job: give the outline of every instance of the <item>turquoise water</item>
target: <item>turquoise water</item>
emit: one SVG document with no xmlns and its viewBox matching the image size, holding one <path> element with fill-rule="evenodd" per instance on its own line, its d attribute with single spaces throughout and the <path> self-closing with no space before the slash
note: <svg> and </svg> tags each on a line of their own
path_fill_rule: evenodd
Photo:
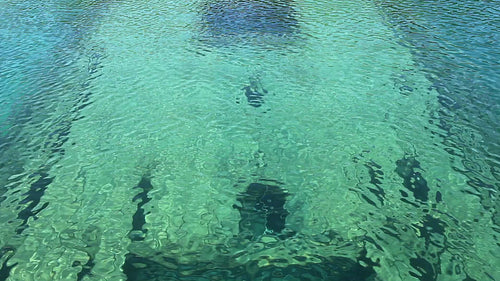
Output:
<svg viewBox="0 0 500 281">
<path fill-rule="evenodd" d="M 499 20 L 498 1 L 457 2 L 375 1 L 142 1 L 10 1 L 0 4 L 0 128 L 0 223 L 0 280 L 416 280 L 500 280 L 498 191 L 499 187 L 499 69 L 498 34 Z"/>
</svg>

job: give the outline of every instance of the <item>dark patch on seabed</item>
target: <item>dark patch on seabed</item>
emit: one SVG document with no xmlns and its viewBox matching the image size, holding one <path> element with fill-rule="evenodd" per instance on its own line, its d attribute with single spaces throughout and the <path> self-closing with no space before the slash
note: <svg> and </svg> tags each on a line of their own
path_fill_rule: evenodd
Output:
<svg viewBox="0 0 500 281">
<path fill-rule="evenodd" d="M 47 174 L 54 162 L 50 165 L 41 167 L 37 173 L 32 174 L 27 178 L 31 179 L 36 178 L 36 180 L 30 184 L 29 190 L 22 195 L 26 198 L 19 201 L 17 209 L 21 209 L 16 219 L 21 220 L 21 224 L 15 228 L 16 234 L 20 235 L 29 227 L 28 223 L 30 219 L 37 219 L 37 215 L 49 205 L 49 201 L 39 206 L 39 204 L 44 194 L 49 185 L 53 182 L 54 178 Z M 47 140 L 42 147 L 42 151 L 48 155 L 53 156 L 62 156 L 65 152 L 63 146 L 69 139 L 69 135 L 72 124 L 72 122 L 81 119 L 80 110 L 92 103 L 89 98 L 91 94 L 90 92 L 82 91 L 67 114 L 67 118 L 63 118 L 58 123 L 54 125 L 54 129 L 48 134 Z M 82 280 L 84 276 L 89 275 L 91 270 L 94 265 L 94 256 L 96 255 L 89 250 L 83 250 L 88 254 L 89 258 L 88 262 L 84 265 L 82 270 L 78 275 L 78 280 Z M 4 262 L 0 270 L 0 281 L 7 279 L 11 269 L 18 264 L 7 266 L 7 262 L 11 255 Z M 4 156 L 8 150 L 8 146 L 12 147 L 14 143 L 2 144 L 1 151 Z M 89 71 L 93 71 L 97 65 L 97 61 L 91 66 L 89 66 Z M 16 247 L 7 247 L 14 253 Z M 3 195 L 0 199 L 0 203 L 6 199 Z M 92 61 L 97 58 L 90 58 L 89 65 Z M 14 219 L 8 222 L 14 224 Z M 16 139 L 9 135 L 9 139 Z M 88 85 L 82 85 L 84 88 Z M 6 191 L 2 190 L 0 194 Z M 77 261 L 75 265 L 79 265 Z"/>
<path fill-rule="evenodd" d="M 91 276 L 92 274 L 91 272 L 93 267 L 95 266 L 95 262 L 94 257 L 90 257 L 89 255 L 89 258 L 87 262 L 82 266 L 82 270 L 77 274 L 77 281 L 81 281 L 86 276 Z M 72 266 L 74 267 L 79 266 L 81 266 L 81 263 L 79 261 L 75 261 Z"/>
<path fill-rule="evenodd" d="M 377 280 L 374 271 L 372 267 L 363 267 L 353 260 L 343 257 L 316 257 L 322 261 L 316 263 L 307 263 L 304 265 L 292 264 L 280 266 L 272 265 L 264 267 L 259 267 L 256 261 L 250 261 L 245 264 L 236 266 L 230 268 L 222 266 L 215 261 L 214 264 L 203 263 L 181 264 L 172 259 L 166 258 L 163 260 L 174 266 L 168 267 L 150 259 L 131 254 L 127 254 L 125 263 L 122 268 L 127 277 L 127 281 L 163 281 L 176 280 L 183 281 L 187 280 L 198 281 L 206 281 L 219 280 L 236 281 L 257 280 L 267 281 L 282 280 L 305 281 L 373 281 Z M 274 262 L 279 264 L 279 260 Z"/>
<path fill-rule="evenodd" d="M 419 224 L 413 224 L 413 227 L 419 231 L 417 233 L 419 238 L 423 238 L 425 241 L 425 246 L 420 252 L 416 253 L 417 257 L 410 258 L 410 264 L 418 273 L 410 271 L 410 275 L 422 281 L 435 281 L 441 273 L 441 255 L 446 251 L 447 243 L 445 232 L 445 228 L 447 225 L 441 220 L 431 215 L 427 214 Z"/>
<path fill-rule="evenodd" d="M 133 216 L 132 223 L 132 229 L 129 234 L 129 238 L 133 241 L 140 241 L 144 240 L 144 236 L 147 232 L 147 229 L 142 228 L 146 222 L 145 217 L 145 212 L 143 208 L 144 205 L 152 199 L 148 197 L 148 194 L 153 188 L 150 177 L 148 176 L 143 176 L 138 184 L 134 189 L 139 189 L 142 191 L 133 198 L 133 202 L 138 201 L 137 205 L 137 209 Z"/>
<path fill-rule="evenodd" d="M 122 269 L 128 281 L 158 281 L 183 280 L 203 281 L 222 280 L 233 281 L 260 280 L 264 281 L 281 280 L 304 280 L 317 281 L 321 280 L 336 281 L 378 281 L 373 266 L 379 266 L 366 256 L 367 252 L 363 249 L 356 260 L 337 256 L 314 256 L 316 262 L 308 262 L 307 258 L 299 256 L 294 257 L 300 264 L 291 264 L 285 259 L 273 258 L 265 255 L 259 258 L 267 260 L 267 266 L 259 266 L 257 260 L 250 260 L 243 264 L 236 260 L 241 254 L 241 248 L 236 248 L 233 253 L 225 253 L 215 258 L 210 262 L 199 262 L 195 260 L 191 262 L 181 262 L 160 252 L 154 253 L 147 257 L 131 252 L 125 256 L 125 262 Z M 295 235 L 294 231 L 285 232 L 286 216 L 290 213 L 285 209 L 286 197 L 290 194 L 279 186 L 280 182 L 263 180 L 264 183 L 250 183 L 245 191 L 239 195 L 237 199 L 242 206 L 232 206 L 239 210 L 241 215 L 239 239 L 254 241 L 265 235 L 273 235 L 281 240 L 288 239 Z M 132 201 L 140 200 L 137 211 L 134 215 L 132 232 L 139 232 L 137 240 L 135 235 L 129 235 L 133 243 L 142 243 L 144 231 L 143 226 L 145 221 L 144 212 L 142 206 L 151 200 L 147 194 L 153 187 L 149 178 L 144 176 L 136 187 L 143 190 Z M 367 266 L 361 266 L 360 262 L 367 264 Z"/>
<path fill-rule="evenodd" d="M 401 159 L 396 161 L 397 169 L 396 167 L 396 172 L 403 180 L 403 186 L 407 189 L 413 193 L 415 199 L 420 202 L 423 203 L 427 202 L 428 200 L 429 187 L 427 186 L 427 182 L 417 170 L 421 169 L 420 162 L 416 160 L 414 156 L 406 156 Z M 403 190 L 399 190 L 404 198 L 402 200 L 407 203 L 414 204 L 406 199 L 408 197 L 408 193 Z"/>
<path fill-rule="evenodd" d="M 447 251 L 448 247 L 447 237 L 445 231 L 448 226 L 446 222 L 433 215 L 429 214 L 429 209 L 426 208 L 422 210 L 427 214 L 417 223 L 413 223 L 412 228 L 416 230 L 417 237 L 424 240 L 424 246 L 415 253 L 416 257 L 409 258 L 410 264 L 414 270 L 409 272 L 410 275 L 421 281 L 434 281 L 438 280 L 439 275 L 443 274 L 441 269 L 442 265 L 441 261 L 443 253 Z M 417 204 L 408 200 L 408 193 L 400 189 L 402 197 L 402 201 L 408 203 L 417 208 L 421 205 L 427 203 L 429 190 L 427 182 L 420 173 L 415 170 L 421 169 L 419 161 L 413 156 L 406 156 L 396 162 L 397 166 L 396 171 L 399 176 L 403 178 L 403 185 L 412 192 L 417 202 Z M 436 202 L 438 203 L 442 201 L 440 193 L 436 192 Z M 466 280 L 473 280 L 466 274 Z M 454 273 L 447 272 L 449 276 Z M 433 208 L 436 204 L 432 204 Z"/>
<path fill-rule="evenodd" d="M 500 168 L 498 158 L 499 143 L 498 116 L 498 106 L 500 98 L 498 87 L 498 68 L 492 61 L 498 61 L 498 50 L 495 39 L 499 14 L 494 12 L 498 10 L 496 1 L 470 1 L 466 3 L 457 0 L 434 2 L 417 2 L 409 0 L 399 1 L 374 1 L 380 8 L 384 17 L 392 27 L 403 45 L 409 48 L 418 64 L 422 66 L 427 79 L 433 83 L 431 88 L 439 93 L 437 101 L 441 107 L 431 116 L 429 122 L 441 130 L 431 130 L 432 134 L 438 136 L 444 150 L 450 154 L 452 160 L 462 162 L 452 168 L 468 178 L 467 183 L 475 191 L 463 190 L 464 193 L 479 197 L 482 207 L 488 212 L 492 212 L 493 231 L 500 229 L 500 219 L 494 217 L 498 215 L 497 197 L 500 186 Z M 445 15 L 438 11 L 448 11 Z M 429 29 L 428 23 L 434 25 Z M 449 48 L 444 46 L 454 46 Z"/>
<path fill-rule="evenodd" d="M 89 225 L 85 231 L 82 236 L 82 241 L 86 246 L 81 250 L 87 254 L 88 258 L 87 262 L 83 266 L 80 261 L 73 261 L 73 267 L 82 266 L 82 270 L 77 274 L 77 281 L 83 280 L 85 276 L 92 276 L 92 270 L 95 265 L 95 257 L 98 252 L 100 248 L 101 243 L 102 229 L 94 225 Z"/>
<path fill-rule="evenodd" d="M 247 101 L 250 106 L 257 107 L 261 107 L 264 102 L 264 94 L 266 94 L 269 92 L 265 89 L 264 89 L 260 81 L 260 79 L 256 78 L 252 78 L 250 79 L 250 83 L 249 85 L 242 88 L 242 90 L 244 90 Z"/>
<path fill-rule="evenodd" d="M 45 172 L 40 172 L 40 174 L 31 175 L 31 178 L 38 177 L 38 179 L 30 185 L 30 190 L 23 195 L 27 195 L 24 199 L 19 202 L 20 205 L 28 204 L 25 208 L 18 213 L 18 219 L 22 219 L 22 223 L 17 228 L 15 233 L 20 234 L 28 227 L 28 220 L 32 217 L 36 219 L 36 215 L 48 206 L 49 202 L 45 202 L 41 207 L 36 208 L 40 202 L 43 195 L 49 184 L 53 182 L 53 177 L 49 177 L 49 175 Z"/>
<path fill-rule="evenodd" d="M 90 34 L 98 18 L 102 16 L 108 1 L 92 1 L 92 8 L 88 9 L 88 4 L 81 1 L 77 4 L 73 3 L 60 7 L 62 3 L 49 3 L 48 9 L 54 8 L 53 4 L 60 8 L 51 11 L 51 19 L 48 23 L 44 21 L 44 16 L 36 17 L 37 8 L 34 9 L 35 25 L 41 26 L 45 35 L 52 34 L 59 44 L 36 44 L 40 38 L 27 36 L 26 40 L 35 40 L 26 51 L 34 57 L 42 51 L 48 55 L 40 57 L 41 62 L 32 65 L 29 59 L 26 64 L 21 64 L 19 74 L 32 72 L 36 76 L 38 72 L 44 75 L 33 79 L 24 84 L 22 88 L 12 90 L 12 96 L 16 96 L 16 100 L 12 107 L 6 123 L 7 131 L 0 141 L 0 157 L 3 161 L 0 165 L 0 194 L 6 191 L 2 186 L 7 183 L 10 175 L 23 173 L 23 159 L 18 155 L 25 154 L 26 148 L 31 148 L 31 136 L 19 137 L 26 128 L 41 130 L 37 124 L 41 124 L 48 120 L 50 113 L 46 101 L 53 103 L 59 99 L 62 91 L 57 87 L 65 84 L 64 89 L 78 89 L 78 85 L 81 81 L 72 82 L 72 76 L 80 66 L 73 63 L 79 60 L 82 52 L 73 50 L 81 46 L 80 41 Z M 67 141 L 71 122 L 79 119 L 78 112 L 89 104 L 88 82 L 95 74 L 99 66 L 100 55 L 94 54 L 89 57 L 88 72 L 81 74 L 89 80 L 81 83 L 81 91 L 72 94 L 71 98 L 75 97 L 73 105 L 67 112 L 57 118 L 48 131 L 42 131 L 41 134 L 50 136 L 44 146 L 44 152 L 65 154 L 61 144 Z M 11 14 L 16 15 L 18 7 L 13 5 L 8 9 L 13 9 Z M 23 1 L 27 5 L 37 1 Z M 22 61 L 25 57 L 21 54 L 18 59 Z M 53 46 L 47 50 L 43 46 Z"/>
<path fill-rule="evenodd" d="M 208 40 L 214 40 L 224 45 L 234 43 L 234 37 L 261 37 L 264 35 L 271 35 L 277 37 L 291 36 L 298 31 L 298 22 L 294 15 L 296 13 L 290 0 L 224 0 L 222 1 L 207 1 L 202 5 L 201 12 L 201 17 L 202 35 Z"/>
<path fill-rule="evenodd" d="M 100 56 L 96 55 L 89 58 L 88 73 L 82 73 L 86 79 L 74 81 L 67 75 L 74 73 L 75 69 L 71 67 L 77 59 L 66 52 L 56 52 L 47 56 L 52 59 L 27 70 L 39 69 L 44 75 L 30 84 L 25 85 L 28 90 L 22 88 L 22 93 L 12 92 L 13 96 L 18 94 L 15 104 L 7 120 L 9 124 L 6 134 L 0 139 L 0 156 L 3 160 L 0 166 L 0 196 L 8 190 L 5 186 L 11 175 L 20 174 L 24 172 L 23 164 L 30 159 L 24 159 L 19 155 L 27 155 L 27 151 L 42 153 L 47 159 L 62 156 L 65 152 L 63 146 L 68 140 L 72 122 L 82 118 L 80 111 L 91 103 L 90 99 L 89 82 L 97 70 Z M 38 171 L 28 175 L 29 190 L 20 196 L 20 199 L 14 198 L 0 197 L 0 203 L 9 204 L 14 204 L 18 201 L 16 210 L 20 210 L 17 216 L 17 220 L 13 219 L 7 222 L 11 224 L 22 222 L 16 228 L 16 243 L 12 245 L 3 245 L 0 251 L 0 281 L 7 280 L 12 269 L 17 263 L 8 265 L 8 262 L 25 236 L 22 232 L 29 227 L 28 223 L 32 220 L 36 220 L 41 211 L 48 207 L 49 201 L 39 206 L 46 189 L 55 179 L 48 174 L 56 159 L 47 165 L 39 166 Z M 103 11 L 103 5 L 99 5 L 99 9 L 85 9 L 72 5 L 59 10 L 64 13 L 53 12 L 50 25 L 45 25 L 44 31 L 51 32 L 63 42 L 64 46 L 57 45 L 55 49 L 46 50 L 47 54 L 63 47 L 69 50 L 79 46 L 78 42 L 83 38 L 84 34 L 90 34 L 90 28 L 96 21 L 97 17 L 90 14 L 99 16 Z M 60 99 L 61 92 L 57 87 L 59 82 L 66 89 L 76 89 L 72 101 L 67 103 L 67 111 L 55 119 L 51 119 L 45 101 L 53 102 Z M 90 273 L 98 247 L 89 239 L 82 237 L 87 246 L 83 251 L 89 256 L 89 260 L 83 267 L 77 278 L 81 280 Z M 33 141 L 30 131 L 35 130 L 41 130 L 39 124 L 51 122 L 50 128 L 46 131 L 42 130 L 39 134 L 47 137 L 41 148 L 32 145 Z M 8 186 L 13 194 L 19 194 L 15 191 L 19 184 Z M 70 52 L 79 56 L 81 52 Z"/>
<path fill-rule="evenodd" d="M 54 124 L 52 131 L 48 135 L 47 139 L 44 143 L 40 151 L 49 156 L 62 156 L 65 152 L 63 145 L 68 141 L 72 123 L 80 119 L 80 110 L 92 103 L 89 98 L 91 94 L 83 89 L 74 102 L 73 106 L 60 121 Z M 39 177 L 36 181 L 31 183 L 29 191 L 25 193 L 26 197 L 18 203 L 20 206 L 28 204 L 18 213 L 18 219 L 23 221 L 16 229 L 16 234 L 21 234 L 28 226 L 28 220 L 32 218 L 36 219 L 36 215 L 48 206 L 49 202 L 45 202 L 42 206 L 38 206 L 45 191 L 54 178 L 49 176 L 48 171 L 55 162 L 50 163 L 52 164 L 40 168 L 38 172 L 29 176 L 29 179 Z M 97 67 L 97 61 L 92 61 L 99 57 L 89 58 L 89 64 L 94 63 L 89 67 L 89 71 L 94 71 Z M 4 145 L 13 147 L 13 143 Z M 6 151 L 7 150 L 7 147 L 2 147 Z M 14 136 L 9 138 L 15 140 Z M 82 87 L 87 87 L 87 85 L 82 85 Z M 29 140 L 22 140 L 26 142 Z"/>
<path fill-rule="evenodd" d="M 364 155 L 370 151 L 364 151 L 361 153 L 353 157 L 352 160 L 355 164 L 356 163 L 364 162 L 363 166 L 367 169 L 369 176 L 367 180 L 365 174 L 360 172 L 358 179 L 359 183 L 354 187 L 348 189 L 354 192 L 369 204 L 375 207 L 380 208 L 384 206 L 384 202 L 386 193 L 382 186 L 384 177 L 384 173 L 381 166 L 372 160 L 363 160 L 366 156 Z"/>
<path fill-rule="evenodd" d="M 364 164 L 368 171 L 370 178 L 370 183 L 373 187 L 368 187 L 368 191 L 374 195 L 380 203 L 382 207 L 384 204 L 385 192 L 381 186 L 384 173 L 383 174 L 382 167 L 373 161 L 370 161 Z M 363 194 L 360 194 L 368 203 L 377 207 L 377 204 Z"/>
<path fill-rule="evenodd" d="M 17 263 L 11 265 L 7 265 L 8 262 L 15 252 L 14 248 L 9 246 L 5 246 L 0 249 L 0 262 L 2 262 L 2 264 L 0 268 L 0 281 L 5 281 L 9 277 L 11 269 L 17 265 Z"/>
<path fill-rule="evenodd" d="M 270 234 L 275 235 L 281 238 L 286 238 L 291 236 L 295 233 L 293 231 L 283 232 L 285 228 L 286 218 L 289 213 L 284 207 L 288 193 L 277 185 L 264 184 L 260 183 L 251 183 L 247 188 L 245 192 L 240 194 L 237 199 L 241 204 L 241 206 L 233 205 L 240 213 L 241 219 L 239 224 L 240 234 L 244 239 L 255 240 L 265 234 Z"/>
<path fill-rule="evenodd" d="M 22 221 L 20 225 L 16 229 L 16 234 L 21 235 L 24 230 L 28 228 L 28 222 L 31 218 L 36 219 L 38 214 L 50 204 L 46 201 L 42 206 L 38 206 L 44 193 L 48 186 L 53 181 L 53 177 L 51 177 L 45 172 L 39 172 L 30 176 L 29 178 L 37 178 L 30 186 L 29 190 L 24 194 L 26 197 L 19 202 L 18 209 L 22 206 L 26 206 L 18 214 L 17 220 L 18 219 Z M 1 250 L 0 255 L 0 261 L 4 260 L 2 265 L 0 268 L 0 280 L 6 280 L 10 273 L 10 270 L 18 264 L 15 264 L 8 266 L 7 263 L 10 258 L 14 255 L 16 248 L 13 246 L 4 245 Z M 7 223 L 14 223 L 16 220 L 12 220 Z"/>
</svg>

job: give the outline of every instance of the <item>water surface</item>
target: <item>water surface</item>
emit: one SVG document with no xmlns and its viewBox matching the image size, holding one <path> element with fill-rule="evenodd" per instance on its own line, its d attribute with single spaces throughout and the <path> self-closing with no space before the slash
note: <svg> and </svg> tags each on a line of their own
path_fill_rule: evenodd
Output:
<svg viewBox="0 0 500 281">
<path fill-rule="evenodd" d="M 0 231 L 0 280 L 416 280 L 498 280 L 499 217 L 496 196 L 499 187 L 498 88 L 499 82 L 497 36 L 499 13 L 494 1 L 417 3 L 410 1 L 208 1 L 129 1 L 48 1 L 43 6 L 32 1 L 0 3 L 1 54 L 0 219 L 4 226 Z"/>
</svg>

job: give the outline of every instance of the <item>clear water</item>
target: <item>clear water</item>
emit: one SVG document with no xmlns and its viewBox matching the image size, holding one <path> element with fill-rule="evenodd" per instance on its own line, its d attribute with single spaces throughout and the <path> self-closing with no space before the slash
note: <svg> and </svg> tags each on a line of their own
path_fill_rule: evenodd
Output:
<svg viewBox="0 0 500 281">
<path fill-rule="evenodd" d="M 498 194 L 499 186 L 499 97 L 498 1 L 363 1 L 136 1 L 53 1 L 6 1 L 0 4 L 0 158 L 0 280 L 405 280 L 500 280 Z"/>
</svg>

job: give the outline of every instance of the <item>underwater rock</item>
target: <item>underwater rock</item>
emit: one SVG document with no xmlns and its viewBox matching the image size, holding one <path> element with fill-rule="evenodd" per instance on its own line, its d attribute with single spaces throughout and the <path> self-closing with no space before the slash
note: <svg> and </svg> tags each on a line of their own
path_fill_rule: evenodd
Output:
<svg viewBox="0 0 500 281">
<path fill-rule="evenodd" d="M 237 200 L 241 203 L 241 206 L 233 206 L 240 211 L 241 220 L 239 224 L 240 232 L 246 239 L 252 240 L 256 239 L 264 234 L 273 234 L 280 235 L 285 228 L 286 217 L 289 213 L 284 207 L 288 193 L 278 186 L 259 183 L 252 183 L 248 186 L 246 191 L 240 194 Z"/>
<path fill-rule="evenodd" d="M 264 94 L 267 94 L 267 90 L 263 88 L 259 80 L 255 79 L 250 79 L 250 85 L 242 88 L 245 92 L 245 95 L 249 104 L 250 105 L 254 107 L 260 107 L 264 102 Z"/>
<path fill-rule="evenodd" d="M 11 269 L 17 265 L 17 263 L 12 264 L 8 266 L 8 262 L 10 259 L 14 254 L 16 250 L 14 247 L 6 245 L 1 248 L 0 249 L 0 261 L 4 261 L 3 262 L 0 266 L 0 281 L 3 281 L 7 280 L 10 274 Z"/>
<path fill-rule="evenodd" d="M 24 199 L 20 201 L 20 205 L 26 207 L 18 213 L 18 219 L 22 220 L 22 224 L 17 227 L 16 232 L 17 234 L 21 234 L 28 226 L 29 219 L 36 217 L 36 215 L 48 206 L 49 202 L 45 202 L 40 206 L 38 206 L 45 192 L 45 191 L 52 182 L 55 177 L 50 177 L 48 173 L 44 171 L 40 171 L 40 172 L 30 175 L 30 178 L 39 178 L 31 184 L 29 189 L 26 193 L 22 194 L 27 196 Z"/>
<path fill-rule="evenodd" d="M 247 86 L 242 89 L 245 90 L 245 95 L 249 104 L 250 105 L 254 107 L 260 107 L 263 103 L 263 94 L 254 89 L 250 86 Z"/>
<path fill-rule="evenodd" d="M 148 196 L 148 192 L 154 188 L 151 183 L 151 179 L 147 176 L 143 176 L 137 186 L 133 187 L 142 191 L 134 197 L 132 201 L 134 202 L 140 200 L 137 204 L 137 209 L 133 216 L 132 223 L 132 229 L 129 234 L 129 238 L 133 241 L 137 241 L 144 240 L 144 236 L 148 229 L 143 229 L 143 227 L 146 222 L 145 215 L 146 215 L 144 211 L 143 206 L 151 200 Z"/>
<path fill-rule="evenodd" d="M 205 281 L 214 280 L 239 281 L 248 280 L 283 280 L 306 281 L 374 281 L 378 280 L 375 272 L 372 266 L 364 267 L 357 262 L 349 258 L 332 256 L 333 257 L 321 257 L 317 263 L 293 264 L 280 264 L 280 266 L 272 265 L 260 267 L 256 261 L 249 261 L 245 264 L 232 267 L 224 267 L 216 266 L 217 260 L 212 264 L 204 263 L 182 264 L 178 264 L 174 267 L 168 267 L 162 264 L 149 259 L 132 254 L 127 254 L 125 262 L 122 268 L 127 277 L 127 281 L 148 281 L 189 280 Z"/>
<path fill-rule="evenodd" d="M 225 0 L 221 1 L 206 1 L 202 6 L 201 11 L 203 32 L 214 38 L 224 38 L 230 36 L 261 36 L 265 35 L 282 36 L 293 34 L 298 27 L 298 22 L 295 16 L 295 11 L 290 0 L 270 0 L 266 1 L 260 0 Z"/>
<path fill-rule="evenodd" d="M 426 181 L 419 172 L 415 171 L 415 169 L 420 169 L 420 162 L 415 159 L 415 157 L 405 157 L 404 158 L 396 161 L 397 169 L 396 167 L 396 172 L 403 180 L 403 184 L 407 189 L 413 193 L 414 197 L 422 202 L 428 202 L 428 196 L 429 188 Z"/>
</svg>

